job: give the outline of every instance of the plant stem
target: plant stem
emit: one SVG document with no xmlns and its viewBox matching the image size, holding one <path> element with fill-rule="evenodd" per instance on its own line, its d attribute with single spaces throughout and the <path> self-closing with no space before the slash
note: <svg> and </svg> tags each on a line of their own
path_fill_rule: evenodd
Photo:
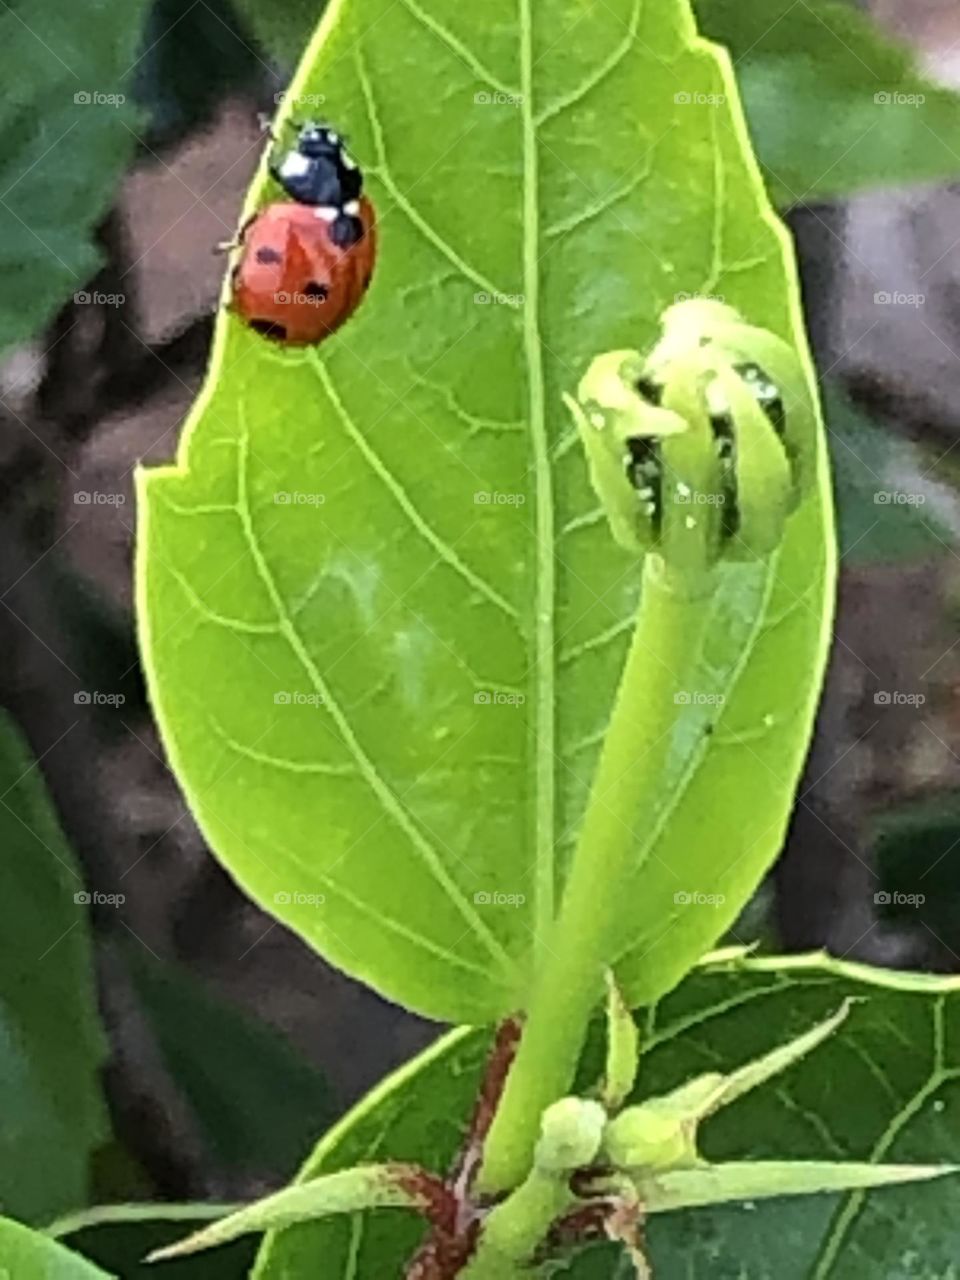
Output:
<svg viewBox="0 0 960 1280">
<path fill-rule="evenodd" d="M 603 993 L 605 969 L 617 944 L 614 934 L 630 874 L 636 871 L 637 827 L 652 824 L 658 805 L 664 758 L 685 708 L 674 699 L 681 690 L 691 691 L 691 676 L 709 613 L 704 600 L 710 585 L 707 574 L 671 569 L 660 556 L 652 554 L 645 559 L 643 588 L 638 617 L 597 769 L 559 915 L 555 919 L 532 990 L 524 1033 L 488 1141 L 479 1184 L 484 1191 L 504 1191 L 518 1185 L 529 1172 L 542 1112 L 570 1089 L 590 1018 Z"/>
</svg>

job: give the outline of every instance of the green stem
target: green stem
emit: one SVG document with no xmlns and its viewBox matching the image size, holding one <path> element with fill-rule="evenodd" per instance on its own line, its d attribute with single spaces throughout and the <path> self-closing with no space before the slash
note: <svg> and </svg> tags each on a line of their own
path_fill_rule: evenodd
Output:
<svg viewBox="0 0 960 1280">
<path fill-rule="evenodd" d="M 675 694 L 689 688 L 709 612 L 703 601 L 710 584 L 706 572 L 673 569 L 658 555 L 650 554 L 644 562 L 644 582 L 638 618 L 597 769 L 559 915 L 554 922 L 531 995 L 523 1037 L 488 1138 L 480 1182 L 484 1191 L 502 1191 L 517 1186 L 529 1172 L 542 1112 L 570 1089 L 591 1015 L 604 993 L 604 972 L 616 943 L 614 935 L 630 874 L 635 872 L 639 831 L 651 825 L 662 796 L 663 760 L 685 707 L 675 701 Z"/>
</svg>

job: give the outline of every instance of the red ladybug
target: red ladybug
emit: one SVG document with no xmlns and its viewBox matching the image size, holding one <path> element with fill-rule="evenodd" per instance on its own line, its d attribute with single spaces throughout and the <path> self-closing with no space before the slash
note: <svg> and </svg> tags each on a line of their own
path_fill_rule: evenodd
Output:
<svg viewBox="0 0 960 1280">
<path fill-rule="evenodd" d="M 270 172 L 295 199 L 268 205 L 247 224 L 240 236 L 241 256 L 233 271 L 231 309 L 259 334 L 285 345 L 314 345 L 335 331 L 357 308 L 370 282 L 376 254 L 375 214 L 369 199 L 362 195 L 361 172 L 347 154 L 337 133 L 313 124 L 302 127 L 296 147 Z"/>
</svg>

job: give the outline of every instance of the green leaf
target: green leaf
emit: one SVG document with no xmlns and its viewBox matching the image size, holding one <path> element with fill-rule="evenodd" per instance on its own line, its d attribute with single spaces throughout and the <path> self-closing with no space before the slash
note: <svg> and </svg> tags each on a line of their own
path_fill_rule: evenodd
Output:
<svg viewBox="0 0 960 1280">
<path fill-rule="evenodd" d="M 826 382 L 824 404 L 836 490 L 840 548 L 843 559 L 853 563 L 915 561 L 931 555 L 952 554 L 958 513 L 955 476 L 946 485 L 937 481 L 936 470 L 946 462 L 941 446 L 915 442 L 897 433 L 894 428 L 875 422 L 834 384 Z"/>
<path fill-rule="evenodd" d="M 448 1 L 343 3 L 332 10 L 291 91 L 325 90 L 327 114 L 343 126 L 367 171 L 382 223 L 380 262 L 369 297 L 351 323 L 317 352 L 281 352 L 231 318 L 221 318 L 209 382 L 191 419 L 177 465 L 140 476 L 139 613 L 152 696 L 174 766 L 210 844 L 248 892 L 340 966 L 412 1008 L 453 1021 L 489 1021 L 524 1002 L 534 955 L 552 918 L 633 624 L 639 576 L 606 531 L 561 400 L 598 350 L 650 343 L 662 310 L 680 292 L 722 293 L 754 323 L 802 344 L 795 280 L 783 232 L 766 207 L 743 135 L 725 62 L 693 39 L 687 5 L 618 0 L 581 21 L 575 47 L 555 37 L 569 22 L 567 0 L 521 6 L 522 23 L 493 27 Z M 713 605 L 710 648 L 682 687 L 722 689 L 725 706 L 691 705 L 664 766 L 665 822 L 642 835 L 620 978 L 632 1001 L 667 988 L 728 926 L 779 846 L 803 755 L 822 669 L 833 570 L 826 495 L 812 492 L 793 519 L 781 551 L 771 562 L 728 567 Z M 675 893 L 715 885 L 720 907 L 677 905 Z M 725 95 L 721 108 L 683 101 L 693 91 Z M 418 75 L 391 73 L 398 46 Z M 496 100 L 508 89 L 524 92 L 522 105 Z"/>
<path fill-rule="evenodd" d="M 450 1020 L 492 1020 L 524 999 L 535 940 L 543 940 L 585 800 L 636 607 L 637 574 L 608 538 L 560 399 L 596 350 L 652 339 L 660 312 L 678 291 L 722 292 L 754 322 L 801 343 L 795 285 L 782 231 L 765 208 L 735 113 L 675 100 L 682 86 L 732 94 L 721 64 L 692 40 L 684 3 L 654 11 L 631 0 L 590 15 L 573 56 L 553 41 L 565 4 L 539 5 L 531 30 L 474 28 L 462 9 L 379 2 L 359 20 L 355 3 L 333 10 L 292 91 L 324 85 L 331 117 L 347 124 L 382 214 L 383 246 L 374 288 L 353 322 L 318 353 L 283 354 L 230 318 L 221 320 L 210 380 L 189 426 L 178 465 L 141 476 L 140 615 L 153 699 L 182 786 L 211 844 L 245 889 L 336 963 L 409 1006 Z M 636 944 L 622 959 L 622 977 L 633 1000 L 669 986 L 728 926 L 780 843 L 819 685 L 832 569 L 828 511 L 814 493 L 796 515 L 775 561 L 729 568 L 714 606 L 713 641 L 688 687 L 723 691 L 724 710 L 693 704 L 665 771 L 668 822 L 650 836 L 634 899 Z M 716 882 L 726 906 L 685 909 L 674 895 Z M 397 45 L 423 73 L 395 85 L 386 69 Z M 524 106 L 474 100 L 516 81 L 526 87 Z M 761 767 L 768 783 L 745 814 L 739 798 Z M 438 96 L 449 102 L 440 125 L 425 122 Z M 700 840 L 701 813 L 710 805 L 710 842 Z M 476 502 L 476 495 L 510 495 L 515 503 Z"/>
<path fill-rule="evenodd" d="M 248 1274 L 255 1250 L 253 1240 L 241 1240 L 205 1257 L 183 1259 L 166 1265 L 161 1272 L 144 1261 L 147 1254 L 180 1237 L 187 1228 L 198 1226 L 231 1209 L 230 1205 L 133 1203 L 101 1206 L 71 1215 L 51 1225 L 47 1232 L 105 1270 L 126 1280 L 204 1280 L 238 1280 Z"/>
<path fill-rule="evenodd" d="M 877 970 L 812 956 L 750 960 L 703 967 L 645 1015 L 645 1049 L 634 1101 L 668 1092 L 705 1071 L 731 1072 L 829 1016 L 848 997 L 856 1000 L 849 1016 L 829 1040 L 796 1065 L 743 1097 L 701 1127 L 703 1155 L 714 1161 L 778 1160 L 934 1164 L 956 1162 L 960 1147 L 960 979 Z M 945 1280 L 960 1248 L 955 1222 L 956 1185 L 948 1177 L 927 1184 L 656 1214 L 648 1227 L 654 1274 L 724 1280 L 859 1280 L 875 1274 L 889 1280 Z M 488 1036 L 462 1030 L 449 1036 L 384 1084 L 320 1143 L 301 1178 L 389 1154 L 443 1168 L 459 1143 L 456 1118 L 468 1116 Z M 415 1243 L 416 1227 L 372 1214 L 347 1222 L 301 1226 L 266 1238 L 254 1272 L 255 1280 L 280 1280 L 302 1273 L 370 1280 L 397 1273 Z M 614 1251 L 589 1250 L 564 1276 L 574 1280 L 611 1280 L 621 1276 Z M 594 1080 L 604 1059 L 599 1035 L 583 1065 L 581 1087 Z"/>
<path fill-rule="evenodd" d="M 92 228 L 112 202 L 114 186 L 133 152 L 138 116 L 130 101 L 130 72 L 135 68 L 147 0 L 92 0 L 79 6 L 71 0 L 12 0 L 0 7 L 0 75 L 4 88 L 0 119 L 3 157 L 0 161 L 0 268 L 6 281 L 0 313 L 0 349 L 34 335 L 72 294 L 82 291 L 97 269 L 101 257 L 91 241 Z"/>
<path fill-rule="evenodd" d="M 45 1236 L 9 1219 L 0 1218 L 0 1275 L 11 1280 L 60 1280 L 104 1280 L 110 1275 Z"/>
<path fill-rule="evenodd" d="M 772 195 L 780 205 L 833 197 L 865 188 L 954 178 L 960 169 L 955 140 L 960 124 L 960 95 L 935 84 L 921 72 L 912 49 L 888 36 L 872 19 L 848 4 L 825 0 L 695 0 L 704 33 L 730 46 L 749 121 Z"/>
<path fill-rule="evenodd" d="M 322 1139 L 298 1175 L 298 1183 L 360 1163 L 387 1157 L 417 1162 L 434 1171 L 448 1168 L 458 1148 L 465 1123 L 478 1088 L 490 1039 L 486 1032 L 459 1030 L 445 1036 L 382 1083 Z M 293 1227 L 266 1236 L 251 1280 L 282 1280 L 286 1277 L 322 1273 L 332 1279 L 353 1274 L 352 1280 L 379 1280 L 399 1268 L 416 1246 L 424 1226 L 407 1215 L 381 1212 Z"/>
<path fill-rule="evenodd" d="M 45 791 L 37 764 L 30 756 L 13 722 L 0 712 L 0 901 L 4 905 L 0 935 L 0 1090 L 5 1118 L 0 1126 L 0 1201 L 7 1212 L 37 1222 L 87 1201 L 90 1155 L 108 1134 L 99 1076 L 107 1052 L 98 1017 L 86 906 L 75 899 L 85 888 Z"/>
<path fill-rule="evenodd" d="M 197 1129 L 215 1161 L 232 1171 L 263 1179 L 283 1173 L 304 1158 L 313 1135 L 327 1125 L 335 1114 L 330 1089 L 322 1073 L 297 1050 L 284 1034 L 207 989 L 186 969 L 156 958 L 138 945 L 122 948 L 121 960 L 131 977 L 169 1075 L 193 1111 Z"/>
</svg>

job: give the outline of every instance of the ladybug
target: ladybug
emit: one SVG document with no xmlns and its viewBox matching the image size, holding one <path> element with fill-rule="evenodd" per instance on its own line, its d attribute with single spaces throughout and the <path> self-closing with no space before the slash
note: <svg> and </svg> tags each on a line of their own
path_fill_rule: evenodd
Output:
<svg viewBox="0 0 960 1280">
<path fill-rule="evenodd" d="M 340 135 L 326 126 L 311 123 L 301 126 L 296 145 L 270 166 L 270 173 L 291 199 L 268 204 L 246 224 L 239 237 L 240 258 L 233 270 L 231 307 L 255 332 L 284 345 L 316 345 L 343 324 L 358 306 L 371 280 L 376 250 L 375 215 L 371 201 L 362 193 L 362 172 L 347 153 Z"/>
</svg>

